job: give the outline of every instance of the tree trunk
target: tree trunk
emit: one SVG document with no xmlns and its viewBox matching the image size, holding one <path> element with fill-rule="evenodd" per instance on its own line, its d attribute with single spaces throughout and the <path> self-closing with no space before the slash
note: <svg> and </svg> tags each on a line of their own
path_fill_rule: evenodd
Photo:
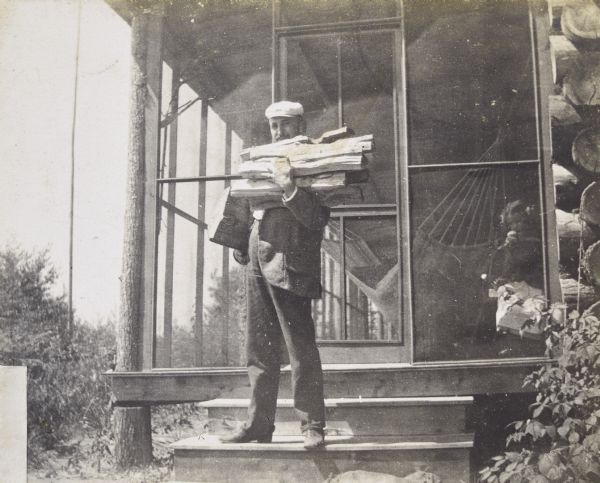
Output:
<svg viewBox="0 0 600 483">
<path fill-rule="evenodd" d="M 132 23 L 132 75 L 130 113 L 129 146 L 127 185 L 127 202 L 125 212 L 125 225 L 121 281 L 120 312 L 117 337 L 116 371 L 141 371 L 140 342 L 143 317 L 144 220 L 145 139 L 146 133 L 145 109 L 147 86 L 146 66 L 148 27 L 151 19 L 147 13 L 134 16 Z M 115 461 L 117 468 L 122 469 L 149 464 L 152 459 L 151 423 L 149 408 L 116 408 L 114 413 Z"/>
<path fill-rule="evenodd" d="M 115 461 L 118 469 L 123 470 L 138 466 L 148 466 L 152 461 L 152 444 L 150 407 L 142 407 L 138 408 L 115 408 L 114 417 L 114 432 L 116 441 L 115 450 Z"/>
</svg>

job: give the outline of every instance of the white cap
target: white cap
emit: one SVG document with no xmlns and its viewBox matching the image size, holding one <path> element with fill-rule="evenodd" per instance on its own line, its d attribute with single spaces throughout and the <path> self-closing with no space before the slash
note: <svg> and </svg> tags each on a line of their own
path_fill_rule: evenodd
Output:
<svg viewBox="0 0 600 483">
<path fill-rule="evenodd" d="M 303 106 L 299 102 L 284 101 L 280 101 L 272 104 L 265 110 L 265 116 L 269 119 L 277 117 L 291 117 L 302 116 L 304 112 Z"/>
</svg>

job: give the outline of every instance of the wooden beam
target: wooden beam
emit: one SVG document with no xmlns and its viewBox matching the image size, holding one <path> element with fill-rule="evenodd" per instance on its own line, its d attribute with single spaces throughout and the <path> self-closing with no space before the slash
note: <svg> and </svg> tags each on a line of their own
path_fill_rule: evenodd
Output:
<svg viewBox="0 0 600 483">
<path fill-rule="evenodd" d="M 153 368 L 154 338 L 156 263 L 156 254 L 158 230 L 157 222 L 158 218 L 158 193 L 156 180 L 159 172 L 160 154 L 160 136 L 162 72 L 163 65 L 162 54 L 164 17 L 160 14 L 151 14 L 148 22 L 146 63 L 145 71 L 146 81 L 146 93 L 144 103 L 145 107 L 144 174 L 144 242 L 143 259 L 144 263 L 143 276 L 143 309 L 142 318 L 143 322 L 142 345 L 142 365 L 145 370 Z"/>
<path fill-rule="evenodd" d="M 225 315 L 221 330 L 221 348 L 223 356 L 223 363 L 226 367 L 229 363 L 229 339 L 230 309 L 230 251 L 228 247 L 224 246 L 222 250 L 222 275 L 224 298 L 226 302 L 223 308 Z M 232 131 L 229 123 L 225 127 L 226 132 L 224 141 L 225 145 L 224 155 L 225 175 L 231 174 L 231 153 Z M 229 181 L 224 182 L 227 188 L 230 185 Z"/>
<path fill-rule="evenodd" d="M 558 301 L 562 295 L 558 279 L 559 267 L 559 249 L 556 237 L 556 228 L 557 220 L 553 209 L 554 205 L 554 190 L 552 180 L 552 142 L 550 130 L 547 123 L 550 118 L 548 100 L 554 89 L 550 79 L 551 67 L 548 62 L 549 52 L 549 44 L 547 40 L 549 33 L 548 25 L 546 21 L 543 4 L 532 5 L 531 29 L 532 35 L 532 57 L 535 61 L 534 78 L 536 85 L 536 106 L 539 153 L 541 157 L 540 171 L 542 186 L 540 201 L 541 208 L 546 214 L 542 241 L 545 247 L 545 268 L 544 273 L 547 283 L 547 298 L 552 301 Z"/>
<path fill-rule="evenodd" d="M 195 362 L 195 367 L 202 367 L 203 363 L 203 311 L 204 271 L 205 233 L 206 226 L 200 227 L 199 225 L 197 232 L 196 255 L 196 282 L 195 293 L 194 316 Z M 201 104 L 200 119 L 200 127 L 199 132 L 200 136 L 198 176 L 206 176 L 207 160 L 208 105 L 208 99 L 203 99 Z M 201 182 L 198 186 L 198 208 L 197 215 L 199 220 L 204 220 L 206 215 L 206 182 Z"/>
<path fill-rule="evenodd" d="M 163 349 L 160 354 L 166 359 L 161 361 L 161 367 L 172 367 L 172 334 L 174 265 L 176 209 L 176 190 L 177 184 L 168 185 L 168 201 L 161 200 L 161 206 L 174 209 L 168 209 L 167 216 L 165 249 L 166 253 L 165 260 L 165 266 L 163 330 Z M 176 114 L 173 121 L 165 127 L 169 132 L 168 177 L 177 177 L 177 147 L 179 118 Z M 170 112 L 177 113 L 179 106 L 179 72 L 175 67 L 172 72 Z"/>
<path fill-rule="evenodd" d="M 325 394 L 327 398 L 356 397 L 357 393 L 364 397 L 402 397 L 515 393 L 530 390 L 522 387 L 524 377 L 549 360 L 543 358 L 486 362 L 476 361 L 460 364 L 434 364 L 419 366 L 411 366 L 407 364 L 377 364 L 324 366 Z M 141 373 L 105 373 L 111 383 L 116 404 L 123 406 L 145 404 L 157 404 L 200 401 L 221 398 L 248 398 L 250 393 L 248 380 L 245 367 L 227 369 L 176 371 L 156 371 Z M 291 398 L 290 382 L 291 374 L 288 366 L 282 369 L 279 398 Z"/>
<path fill-rule="evenodd" d="M 206 223 L 197 218 L 193 216 L 181 209 L 165 201 L 161 201 L 161 206 L 170 210 L 175 214 L 192 223 L 204 229 L 208 228 L 207 227 Z"/>
</svg>

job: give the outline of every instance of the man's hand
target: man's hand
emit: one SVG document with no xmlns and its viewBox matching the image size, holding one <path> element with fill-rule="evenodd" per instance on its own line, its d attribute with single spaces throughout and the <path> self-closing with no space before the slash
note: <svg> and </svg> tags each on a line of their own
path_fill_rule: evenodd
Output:
<svg viewBox="0 0 600 483">
<path fill-rule="evenodd" d="M 240 264 L 243 265 L 247 265 L 249 262 L 249 255 L 245 252 L 237 249 L 233 251 L 233 256 L 236 261 Z"/>
<path fill-rule="evenodd" d="M 273 159 L 273 181 L 284 190 L 284 195 L 287 197 L 291 196 L 295 189 L 295 183 L 292 177 L 292 169 L 288 157 L 280 157 Z"/>
</svg>

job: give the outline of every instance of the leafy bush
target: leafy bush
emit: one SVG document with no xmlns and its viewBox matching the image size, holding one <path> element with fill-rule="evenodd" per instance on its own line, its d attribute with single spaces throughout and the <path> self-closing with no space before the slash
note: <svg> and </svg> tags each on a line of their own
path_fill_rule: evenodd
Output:
<svg viewBox="0 0 600 483">
<path fill-rule="evenodd" d="M 493 458 L 493 463 L 479 472 L 479 481 L 488 482 L 573 482 L 600 482 L 600 321 L 592 308 L 581 315 L 575 312 L 564 318 L 564 308 L 555 306 L 537 313 L 535 319 L 529 322 L 543 328 L 546 339 L 547 354 L 556 360 L 556 364 L 547 364 L 527 377 L 524 384 L 535 388 L 537 392 L 536 402 L 530 406 L 531 418 L 514 423 L 514 431 L 507 439 L 507 452 Z"/>
<path fill-rule="evenodd" d="M 110 449 L 110 389 L 100 374 L 109 368 L 113 358 L 115 339 L 112 328 L 106 325 L 92 327 L 78 322 L 68 334 L 68 307 L 63 297 L 53 293 L 57 275 L 44 252 L 36 255 L 12 249 L 0 251 L 0 304 L 1 310 L 0 343 L 0 364 L 28 366 L 28 458 L 30 466 L 35 467 L 44 463 L 44 451 L 54 450 L 70 456 L 69 464 L 76 466 L 81 459 L 99 461 Z"/>
</svg>

